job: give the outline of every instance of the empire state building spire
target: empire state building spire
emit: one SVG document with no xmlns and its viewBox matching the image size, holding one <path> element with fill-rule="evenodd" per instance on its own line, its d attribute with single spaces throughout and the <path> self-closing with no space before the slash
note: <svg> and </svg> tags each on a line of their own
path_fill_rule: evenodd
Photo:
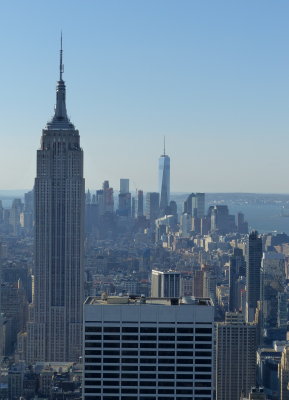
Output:
<svg viewBox="0 0 289 400">
<path fill-rule="evenodd" d="M 62 78 L 63 73 L 64 71 L 63 58 L 62 37 L 62 33 L 61 36 L 60 56 L 59 73 L 59 80 L 57 84 L 56 93 L 56 101 L 55 112 L 53 117 L 51 121 L 47 123 L 47 129 L 51 130 L 56 129 L 74 129 L 73 125 L 70 121 L 67 115 L 66 104 L 66 90 L 65 83 Z"/>
</svg>

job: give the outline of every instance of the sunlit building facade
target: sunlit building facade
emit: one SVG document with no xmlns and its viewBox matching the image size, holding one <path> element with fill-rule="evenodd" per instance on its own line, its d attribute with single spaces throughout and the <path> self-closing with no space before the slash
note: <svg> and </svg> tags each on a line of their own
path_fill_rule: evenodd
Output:
<svg viewBox="0 0 289 400">
<path fill-rule="evenodd" d="M 160 204 L 160 211 L 163 215 L 165 211 L 165 210 L 168 206 L 170 201 L 170 157 L 164 153 L 159 159 L 159 182 Z"/>
<path fill-rule="evenodd" d="M 46 361 L 53 362 L 78 361 L 81 351 L 83 285 L 84 200 L 85 198 L 83 172 L 83 152 L 80 146 L 79 132 L 70 121 L 67 115 L 65 100 L 65 84 L 62 78 L 62 51 L 61 49 L 60 68 L 60 78 L 57 85 L 57 98 L 54 116 L 43 131 L 41 139 L 41 146 L 37 153 L 37 172 L 35 183 L 35 272 L 34 300 L 30 308 L 30 316 L 28 326 L 28 350 L 27 358 L 28 362 Z"/>
</svg>

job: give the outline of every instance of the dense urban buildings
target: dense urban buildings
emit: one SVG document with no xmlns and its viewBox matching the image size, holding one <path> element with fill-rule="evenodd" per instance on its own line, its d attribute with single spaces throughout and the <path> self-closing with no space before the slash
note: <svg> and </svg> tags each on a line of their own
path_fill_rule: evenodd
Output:
<svg viewBox="0 0 289 400">
<path fill-rule="evenodd" d="M 37 174 L 34 187 L 35 197 L 35 257 L 34 290 L 33 301 L 30 305 L 30 317 L 28 325 L 27 361 L 32 362 L 45 361 L 56 362 L 78 361 L 81 354 L 81 343 L 83 288 L 84 201 L 83 154 L 80 144 L 79 132 L 69 120 L 66 109 L 66 90 L 62 75 L 63 69 L 61 48 L 60 55 L 60 75 L 57 87 L 55 114 L 42 133 L 41 146 L 37 153 Z"/>
<path fill-rule="evenodd" d="M 159 192 L 148 192 L 130 183 L 130 178 L 121 178 L 116 190 L 107 179 L 84 191 L 83 156 L 78 132 L 67 117 L 61 48 L 60 76 L 57 86 L 55 114 L 42 133 L 41 146 L 37 153 L 37 171 L 34 188 L 18 196 L 0 199 L 0 399 L 23 399 L 176 400 L 216 400 L 289 399 L 288 339 L 289 301 L 289 236 L 285 233 L 252 230 L 250 207 L 274 206 L 279 219 L 287 218 L 289 196 L 207 193 L 197 192 L 198 187 L 188 187 L 186 193 L 170 192 L 170 159 L 165 150 L 159 160 Z"/>
</svg>

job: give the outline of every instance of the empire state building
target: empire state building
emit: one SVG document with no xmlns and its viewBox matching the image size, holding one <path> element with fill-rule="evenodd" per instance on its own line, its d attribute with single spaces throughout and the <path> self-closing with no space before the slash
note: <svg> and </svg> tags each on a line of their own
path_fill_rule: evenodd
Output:
<svg viewBox="0 0 289 400">
<path fill-rule="evenodd" d="M 35 197 L 35 248 L 34 299 L 29 311 L 27 351 L 27 361 L 31 362 L 42 361 L 56 362 L 69 361 L 77 361 L 81 353 L 82 309 L 83 299 L 83 271 L 84 205 L 83 152 L 80 146 L 79 132 L 69 120 L 66 109 L 66 88 L 63 80 L 62 49 L 61 43 L 60 60 L 60 76 L 57 84 L 55 114 L 42 132 L 41 145 L 37 153 L 37 174 L 34 187 Z"/>
</svg>

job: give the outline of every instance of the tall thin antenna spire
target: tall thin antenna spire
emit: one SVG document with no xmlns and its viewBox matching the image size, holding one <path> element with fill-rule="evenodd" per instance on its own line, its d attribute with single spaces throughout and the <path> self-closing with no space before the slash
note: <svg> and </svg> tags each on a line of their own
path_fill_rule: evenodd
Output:
<svg viewBox="0 0 289 400">
<path fill-rule="evenodd" d="M 164 155 L 166 155 L 166 151 L 165 144 L 166 146 L 165 139 L 165 135 L 164 137 Z"/>
<path fill-rule="evenodd" d="M 62 30 L 61 32 L 61 41 L 60 45 L 61 43 L 60 52 L 60 81 L 62 81 L 62 75 L 64 71 L 64 66 L 62 62 L 63 56 L 62 41 Z"/>
</svg>

